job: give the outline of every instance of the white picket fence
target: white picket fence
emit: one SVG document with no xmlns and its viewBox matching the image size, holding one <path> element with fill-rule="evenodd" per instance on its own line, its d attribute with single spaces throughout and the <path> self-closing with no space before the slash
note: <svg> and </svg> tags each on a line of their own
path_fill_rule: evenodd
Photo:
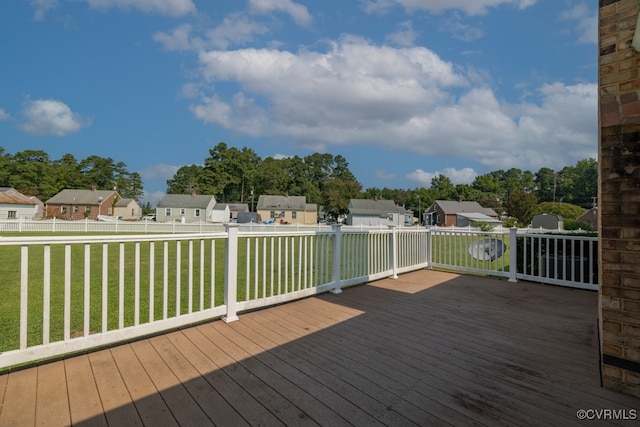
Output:
<svg viewBox="0 0 640 427">
<path fill-rule="evenodd" d="M 585 260 L 585 254 L 597 248 L 597 239 L 575 236 L 554 236 L 520 233 L 514 229 L 504 232 L 490 232 L 393 227 L 370 229 L 340 227 L 302 230 L 290 227 L 278 230 L 271 227 L 243 227 L 228 223 L 221 232 L 97 235 L 32 237 L 26 236 L 0 237 L 0 284 L 3 294 L 0 304 L 0 327 L 4 333 L 0 345 L 0 369 L 128 340 L 215 318 L 229 322 L 238 319 L 238 313 L 328 291 L 340 294 L 341 288 L 424 268 L 438 268 L 506 277 L 511 281 L 523 279 L 588 289 L 598 289 L 593 258 Z M 492 250 L 503 245 L 505 250 L 493 259 Z M 570 256 L 571 263 L 558 261 Z M 521 250 L 513 250 L 518 239 Z"/>
</svg>

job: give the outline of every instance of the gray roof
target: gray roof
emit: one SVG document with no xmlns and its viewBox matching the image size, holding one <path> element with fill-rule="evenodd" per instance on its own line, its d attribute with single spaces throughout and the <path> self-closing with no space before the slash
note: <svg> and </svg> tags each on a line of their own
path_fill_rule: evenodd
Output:
<svg viewBox="0 0 640 427">
<path fill-rule="evenodd" d="M 167 194 L 157 205 L 158 208 L 207 208 L 213 198 L 215 204 L 215 199 L 213 195 L 200 195 L 178 194 Z"/>
<path fill-rule="evenodd" d="M 472 213 L 480 213 L 492 217 L 498 217 L 497 213 L 491 208 L 483 208 L 478 202 L 472 201 L 458 201 L 438 200 L 433 203 L 438 205 L 445 215 L 449 214 Z"/>
<path fill-rule="evenodd" d="M 404 208 L 395 204 L 394 200 L 382 200 L 360 199 L 351 199 L 349 205 L 349 214 L 366 215 L 386 215 L 390 213 L 398 213 L 405 214 L 409 212 Z"/>
<path fill-rule="evenodd" d="M 458 216 L 466 218 L 471 221 L 476 222 L 498 223 L 502 223 L 503 222 L 497 219 L 481 213 L 457 213 Z"/>
<path fill-rule="evenodd" d="M 293 196 L 271 195 L 260 195 L 258 200 L 257 209 L 262 210 L 271 210 L 275 209 L 292 210 L 307 210 L 306 196 Z"/>
<path fill-rule="evenodd" d="M 117 201 L 115 206 L 118 207 L 126 207 L 134 200 L 129 198 L 122 198 Z"/>
<path fill-rule="evenodd" d="M 66 204 L 89 205 L 98 205 L 103 201 L 115 194 L 118 192 L 111 190 L 87 190 L 65 189 L 46 201 L 47 204 L 59 204 L 61 205 Z"/>
</svg>

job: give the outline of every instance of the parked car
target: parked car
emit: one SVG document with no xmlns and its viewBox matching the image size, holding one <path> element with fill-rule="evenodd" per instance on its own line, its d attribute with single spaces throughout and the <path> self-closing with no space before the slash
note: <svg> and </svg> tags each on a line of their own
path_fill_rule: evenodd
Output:
<svg viewBox="0 0 640 427">
<path fill-rule="evenodd" d="M 141 219 L 143 221 L 156 221 L 156 215 L 154 214 L 146 214 L 148 215 L 144 215 Z"/>
</svg>

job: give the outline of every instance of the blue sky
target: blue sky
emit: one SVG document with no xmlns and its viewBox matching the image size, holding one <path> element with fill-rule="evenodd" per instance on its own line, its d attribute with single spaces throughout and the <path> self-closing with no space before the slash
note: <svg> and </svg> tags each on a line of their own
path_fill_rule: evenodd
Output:
<svg viewBox="0 0 640 427">
<path fill-rule="evenodd" d="M 0 2 L 0 143 L 9 153 L 40 148 L 56 159 L 69 152 L 79 160 L 94 154 L 127 163 L 128 170 L 141 173 L 146 191 L 145 201 L 156 202 L 166 188 L 166 182 L 181 165 L 202 164 L 210 149 L 222 140 L 230 146 L 252 148 L 259 156 L 305 156 L 319 151 L 343 155 L 363 187 L 414 188 L 428 186 L 432 177 L 442 172 L 455 183 L 470 183 L 478 174 L 514 167 L 535 172 L 541 167 L 560 168 L 597 155 L 597 2 L 564 0 L 134 0 L 13 0 Z"/>
</svg>

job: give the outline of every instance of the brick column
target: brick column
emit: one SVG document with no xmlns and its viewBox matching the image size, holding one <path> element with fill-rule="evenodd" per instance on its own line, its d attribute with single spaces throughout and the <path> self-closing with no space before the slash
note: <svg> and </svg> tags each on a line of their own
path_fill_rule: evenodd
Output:
<svg viewBox="0 0 640 427">
<path fill-rule="evenodd" d="M 631 45 L 640 8 L 640 0 L 600 0 L 599 19 L 599 103 L 600 135 L 599 154 L 600 184 L 599 188 L 600 284 L 600 327 L 603 386 L 640 397 L 640 96 L 640 55 Z"/>
</svg>

